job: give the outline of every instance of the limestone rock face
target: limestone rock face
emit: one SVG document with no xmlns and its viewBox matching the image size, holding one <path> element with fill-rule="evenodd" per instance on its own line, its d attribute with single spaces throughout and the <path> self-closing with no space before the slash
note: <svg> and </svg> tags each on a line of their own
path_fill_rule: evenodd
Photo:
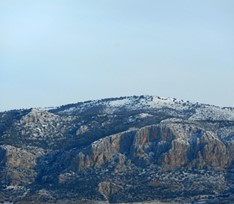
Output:
<svg viewBox="0 0 234 204">
<path fill-rule="evenodd" d="M 35 165 L 36 167 L 37 158 L 41 157 L 44 153 L 44 149 L 26 148 L 28 149 L 17 148 L 13 146 L 7 145 L 1 147 L 2 152 L 4 152 L 4 156 L 2 153 L 1 161 L 1 165 L 5 166 L 5 170 L 4 175 L 9 179 L 7 179 L 10 183 L 7 184 L 9 185 L 13 185 L 15 186 L 20 185 L 24 185 L 29 184 L 35 181 L 36 176 Z"/>
<path fill-rule="evenodd" d="M 134 135 L 136 132 L 136 130 L 132 130 L 110 136 L 101 139 L 92 143 L 90 147 L 84 152 L 79 152 L 78 158 L 79 164 L 79 169 L 92 168 L 96 167 L 100 167 L 115 157 L 121 158 L 121 155 L 129 154 L 130 148 L 132 144 Z M 122 161 L 122 159 L 119 160 Z"/>
<path fill-rule="evenodd" d="M 135 136 L 134 140 L 133 145 L 131 148 L 131 159 L 140 165 L 148 165 L 152 163 L 160 164 L 162 160 L 164 153 L 168 151 L 175 136 L 169 127 L 162 125 L 154 125 L 152 126 L 144 127 L 138 130 L 137 134 Z"/>
<path fill-rule="evenodd" d="M 0 202 L 9 201 L 13 203 L 102 203 L 119 203 L 153 201 L 161 201 L 187 203 L 234 203 L 234 108 L 224 108 L 169 98 L 163 98 L 151 96 L 132 96 L 70 104 L 49 110 L 38 109 L 18 110 L 0 112 Z"/>
<path fill-rule="evenodd" d="M 206 166 L 215 167 L 219 167 L 224 168 L 228 167 L 228 166 L 233 158 L 229 154 L 227 148 L 227 147 L 222 141 L 217 138 L 217 136 L 210 132 L 207 132 L 199 139 L 196 140 L 195 143 L 192 143 L 195 148 L 200 149 L 195 153 L 197 156 L 197 160 L 193 162 L 200 168 L 202 168 Z"/>
<path fill-rule="evenodd" d="M 166 170 L 174 169 L 185 166 L 201 169 L 205 167 L 212 167 L 227 168 L 232 159 L 229 154 L 226 145 L 220 140 L 217 137 L 214 133 L 207 131 L 193 125 L 173 123 L 162 123 L 162 124 L 144 127 L 140 129 L 128 131 L 103 138 L 91 144 L 85 152 L 79 152 L 78 157 L 78 165 L 80 170 L 88 168 L 100 167 L 117 158 L 123 158 L 118 161 L 129 161 L 137 165 L 146 167 L 153 164 L 163 167 Z"/>
</svg>

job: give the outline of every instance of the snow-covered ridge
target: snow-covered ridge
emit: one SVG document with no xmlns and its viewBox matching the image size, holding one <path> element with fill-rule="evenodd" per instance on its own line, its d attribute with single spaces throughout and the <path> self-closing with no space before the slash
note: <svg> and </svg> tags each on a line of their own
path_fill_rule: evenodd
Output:
<svg viewBox="0 0 234 204">
<path fill-rule="evenodd" d="M 166 98 L 155 96 L 144 95 L 140 96 L 133 96 L 127 97 L 113 98 L 98 100 L 88 101 L 80 103 L 63 106 L 51 111 L 60 114 L 70 115 L 77 114 L 81 114 L 89 111 L 93 114 L 98 113 L 113 114 L 120 111 L 137 111 L 148 112 L 150 115 L 152 111 L 160 111 L 166 113 L 175 117 L 179 116 L 181 117 L 184 115 L 187 119 L 194 120 L 234 120 L 234 109 L 230 108 L 224 108 L 216 106 L 204 104 L 197 103 L 193 103 L 188 101 L 180 100 L 173 98 Z"/>
<path fill-rule="evenodd" d="M 125 107 L 126 108 L 130 110 L 132 109 L 143 108 L 160 108 L 164 107 L 173 108 L 179 109 L 178 108 L 184 109 L 182 107 L 192 103 L 186 101 L 186 102 L 182 100 L 178 100 L 174 98 L 164 98 L 156 96 L 143 95 L 141 96 L 134 96 L 115 98 L 111 98 L 99 100 L 80 102 L 76 104 L 72 104 L 65 106 L 58 107 L 58 109 L 63 107 L 65 108 L 61 111 L 65 113 L 76 111 L 81 111 L 87 108 L 88 108 L 96 106 L 101 106 L 101 105 L 106 107 L 106 109 L 116 109 Z"/>
</svg>

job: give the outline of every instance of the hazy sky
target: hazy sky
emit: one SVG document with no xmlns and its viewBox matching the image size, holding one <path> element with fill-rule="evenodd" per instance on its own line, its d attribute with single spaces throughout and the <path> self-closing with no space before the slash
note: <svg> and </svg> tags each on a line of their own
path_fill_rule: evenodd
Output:
<svg viewBox="0 0 234 204">
<path fill-rule="evenodd" d="M 0 0 L 0 110 L 20 108 L 53 106 L 93 99 L 131 95 L 147 94 L 165 97 L 169 97 L 224 106 L 234 106 L 234 0 L 228 0 L 75 0 Z"/>
</svg>

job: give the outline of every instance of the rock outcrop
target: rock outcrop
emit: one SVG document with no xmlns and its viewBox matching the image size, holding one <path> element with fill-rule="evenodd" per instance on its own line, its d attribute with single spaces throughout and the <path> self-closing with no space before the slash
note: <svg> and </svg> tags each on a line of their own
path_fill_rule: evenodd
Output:
<svg viewBox="0 0 234 204">
<path fill-rule="evenodd" d="M 146 167 L 154 164 L 161 167 L 165 170 L 169 170 L 184 167 L 195 168 L 199 169 L 216 167 L 223 168 L 227 168 L 234 157 L 231 157 L 228 152 L 228 147 L 220 140 L 217 137 L 214 133 L 202 129 L 191 124 L 177 123 L 161 123 L 163 124 L 149 126 L 134 130 L 127 131 L 106 137 L 94 142 L 84 151 L 79 152 L 77 160 L 79 169 L 82 170 L 89 168 L 94 168 L 101 167 L 107 163 L 117 158 L 123 165 L 123 161 L 129 161 L 141 167 Z"/>
</svg>

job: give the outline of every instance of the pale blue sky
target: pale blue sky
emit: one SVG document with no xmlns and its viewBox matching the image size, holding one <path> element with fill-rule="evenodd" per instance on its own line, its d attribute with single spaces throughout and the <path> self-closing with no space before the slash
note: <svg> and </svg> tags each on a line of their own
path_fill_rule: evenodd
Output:
<svg viewBox="0 0 234 204">
<path fill-rule="evenodd" d="M 73 103 L 80 101 L 110 97 L 147 94 L 175 98 L 224 106 L 234 106 L 234 0 L 106 0 L 42 0 L 38 1 L 26 0 L 0 0 L 0 110 L 6 110 L 16 108 L 43 107 Z"/>
</svg>

